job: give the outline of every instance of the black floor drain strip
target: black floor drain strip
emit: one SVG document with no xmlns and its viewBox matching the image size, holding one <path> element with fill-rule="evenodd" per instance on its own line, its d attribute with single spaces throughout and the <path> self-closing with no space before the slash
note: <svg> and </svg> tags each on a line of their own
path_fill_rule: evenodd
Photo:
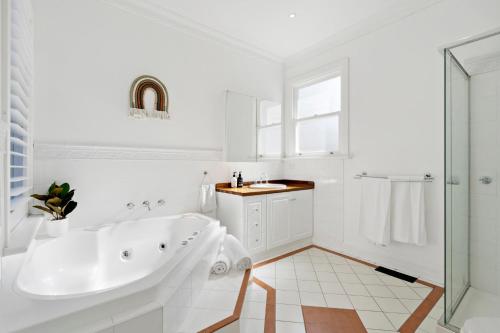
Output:
<svg viewBox="0 0 500 333">
<path fill-rule="evenodd" d="M 417 278 L 412 276 L 408 275 L 389 269 L 382 266 L 378 266 L 375 270 L 382 273 L 386 274 L 399 279 L 412 283 L 416 282 Z"/>
</svg>

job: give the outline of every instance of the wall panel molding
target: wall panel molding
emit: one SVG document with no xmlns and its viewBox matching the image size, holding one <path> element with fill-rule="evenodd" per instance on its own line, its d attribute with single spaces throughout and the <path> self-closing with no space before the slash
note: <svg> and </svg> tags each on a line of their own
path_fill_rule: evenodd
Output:
<svg viewBox="0 0 500 333">
<path fill-rule="evenodd" d="M 139 147 L 103 146 L 75 145 L 52 144 L 46 143 L 35 143 L 34 148 L 34 153 L 35 159 L 97 159 L 120 160 L 187 160 L 210 161 L 218 161 L 222 160 L 222 149 L 175 149 Z"/>
</svg>

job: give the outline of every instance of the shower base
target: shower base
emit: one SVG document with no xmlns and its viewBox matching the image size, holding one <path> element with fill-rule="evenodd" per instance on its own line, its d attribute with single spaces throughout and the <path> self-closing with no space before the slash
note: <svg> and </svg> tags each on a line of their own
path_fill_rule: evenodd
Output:
<svg viewBox="0 0 500 333">
<path fill-rule="evenodd" d="M 500 297 L 494 294 L 485 292 L 472 287 L 470 287 L 451 319 L 450 324 L 456 327 L 462 327 L 467 319 L 474 317 L 500 317 Z"/>
</svg>

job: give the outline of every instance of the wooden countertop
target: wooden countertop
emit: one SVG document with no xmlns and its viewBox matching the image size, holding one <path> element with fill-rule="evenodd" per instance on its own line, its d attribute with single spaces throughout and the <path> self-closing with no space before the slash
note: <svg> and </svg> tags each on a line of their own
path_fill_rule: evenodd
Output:
<svg viewBox="0 0 500 333">
<path fill-rule="evenodd" d="M 243 188 L 231 188 L 229 183 L 220 183 L 216 184 L 216 191 L 235 195 L 244 196 L 250 196 L 268 194 L 286 192 L 314 189 L 314 182 L 310 181 L 292 180 L 270 180 L 269 183 L 273 183 L 284 184 L 288 187 L 284 189 L 260 189 L 250 188 L 249 186 L 255 182 L 245 182 Z"/>
</svg>

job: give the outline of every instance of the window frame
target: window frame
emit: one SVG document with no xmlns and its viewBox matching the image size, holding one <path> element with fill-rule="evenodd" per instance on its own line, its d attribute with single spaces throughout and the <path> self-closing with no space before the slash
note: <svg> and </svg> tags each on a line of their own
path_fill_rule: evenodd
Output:
<svg viewBox="0 0 500 333">
<path fill-rule="evenodd" d="M 11 172 L 11 156 L 13 152 L 11 147 L 12 141 L 12 108 L 11 101 L 14 94 L 11 89 L 12 83 L 12 45 L 13 5 L 10 1 L 2 2 L 2 31 L 1 40 L 3 53 L 2 72 L 2 117 L 6 125 L 6 142 L 4 162 L 5 170 L 3 177 L 3 189 L 5 196 L 2 216 L 5 221 L 3 225 L 4 239 L 4 247 L 10 246 L 11 236 L 20 225 L 29 215 L 30 194 L 32 193 L 33 183 L 33 100 L 34 93 L 33 88 L 33 81 L 30 82 L 31 88 L 27 97 L 31 101 L 26 107 L 28 112 L 25 116 L 26 127 L 23 129 L 26 133 L 23 141 L 25 146 L 23 154 L 24 158 L 22 165 L 25 169 L 25 175 L 22 176 L 23 190 L 18 201 L 13 204 L 11 185 L 12 181 Z M 33 17 L 33 10 L 30 1 L 25 1 L 30 5 L 24 8 L 25 10 L 24 15 L 29 15 L 28 23 L 30 31 L 29 39 L 30 37 L 31 50 L 33 53 L 33 40 L 34 36 Z M 29 57 L 30 65 L 30 74 L 33 78 L 33 57 Z"/>
<path fill-rule="evenodd" d="M 286 109 L 285 122 L 286 120 L 286 158 L 328 157 L 334 157 L 347 158 L 349 155 L 349 77 L 348 69 L 349 65 L 348 57 L 293 77 L 287 80 L 285 93 Z M 301 153 L 297 152 L 297 143 L 296 132 L 298 123 L 307 120 L 331 117 L 335 116 L 337 113 L 339 117 L 339 143 L 338 150 L 333 152 L 323 152 Z M 324 114 L 297 119 L 297 106 L 298 98 L 297 89 L 304 88 L 339 76 L 341 80 L 341 103 L 340 110 Z"/>
</svg>

